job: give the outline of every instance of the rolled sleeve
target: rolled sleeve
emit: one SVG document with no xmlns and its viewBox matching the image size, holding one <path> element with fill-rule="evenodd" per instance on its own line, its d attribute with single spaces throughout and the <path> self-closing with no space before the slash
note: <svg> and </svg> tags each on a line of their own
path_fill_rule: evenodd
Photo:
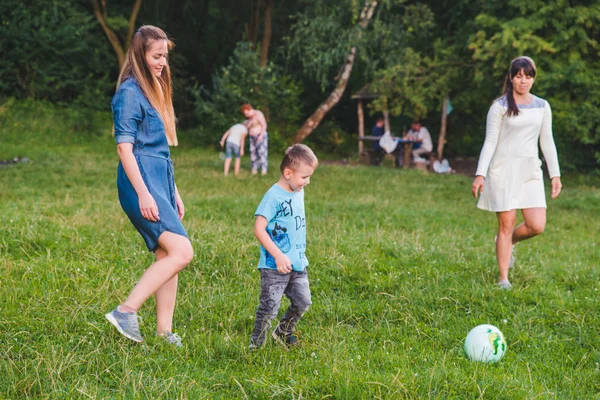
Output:
<svg viewBox="0 0 600 400">
<path fill-rule="evenodd" d="M 112 106 L 115 140 L 117 144 L 122 143 L 135 143 L 139 124 L 142 120 L 142 113 L 138 95 L 135 91 L 129 88 L 119 88 L 112 101 Z"/>
</svg>

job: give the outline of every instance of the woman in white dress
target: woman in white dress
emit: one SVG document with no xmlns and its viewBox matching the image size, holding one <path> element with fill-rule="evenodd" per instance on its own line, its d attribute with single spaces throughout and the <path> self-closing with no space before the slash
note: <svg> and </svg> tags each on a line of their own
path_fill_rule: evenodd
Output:
<svg viewBox="0 0 600 400">
<path fill-rule="evenodd" d="M 505 83 L 504 94 L 492 104 L 487 115 L 486 138 L 481 152 L 475 179 L 472 185 L 472 194 L 476 198 L 481 194 L 477 206 L 482 209 L 497 213 L 498 229 L 496 241 L 496 253 L 499 270 L 498 285 L 503 289 L 511 289 L 511 284 L 508 278 L 508 271 L 514 262 L 514 244 L 542 233 L 546 223 L 546 204 L 541 163 L 538 153 L 538 141 L 542 150 L 552 182 L 552 198 L 557 198 L 562 188 L 557 153 L 552 134 L 552 121 L 551 108 L 547 101 L 531 94 L 530 90 L 536 78 L 536 66 L 531 58 L 522 56 L 512 61 Z M 517 209 L 521 209 L 524 221 L 515 228 Z"/>
</svg>

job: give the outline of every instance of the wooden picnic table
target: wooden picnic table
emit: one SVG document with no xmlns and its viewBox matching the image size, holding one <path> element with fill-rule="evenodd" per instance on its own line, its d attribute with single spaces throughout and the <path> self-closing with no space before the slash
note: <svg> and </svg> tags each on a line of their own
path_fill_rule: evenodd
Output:
<svg viewBox="0 0 600 400">
<path fill-rule="evenodd" d="M 396 137 L 394 137 L 395 141 L 400 145 L 404 145 L 403 168 L 409 168 L 411 163 L 412 148 L 415 143 L 418 143 L 418 141 L 412 140 L 407 140 Z M 381 136 L 376 136 L 369 135 L 365 136 L 359 136 L 358 139 L 365 141 L 379 141 L 381 138 Z M 396 153 L 398 148 L 391 153 Z"/>
</svg>

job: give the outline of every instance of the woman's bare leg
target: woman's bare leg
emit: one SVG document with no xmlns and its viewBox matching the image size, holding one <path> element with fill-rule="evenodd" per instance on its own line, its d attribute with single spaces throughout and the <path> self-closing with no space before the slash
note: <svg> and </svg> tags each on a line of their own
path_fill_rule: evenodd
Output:
<svg viewBox="0 0 600 400">
<path fill-rule="evenodd" d="M 529 209 L 523 209 L 522 212 L 524 218 L 524 222 L 518 225 L 514 230 L 512 236 L 513 244 L 530 238 L 539 235 L 544 231 L 546 222 L 546 208 L 531 208 Z"/>
<path fill-rule="evenodd" d="M 190 241 L 186 237 L 170 232 L 163 232 L 159 238 L 159 247 L 163 249 L 166 254 L 161 259 L 154 262 L 144 273 L 137 284 L 134 288 L 125 302 L 121 304 L 119 308 L 123 312 L 136 312 L 147 299 L 154 294 L 165 284 L 178 274 L 177 273 L 190 263 L 193 257 L 193 250 Z"/>
<path fill-rule="evenodd" d="M 168 332 L 172 332 L 172 324 L 174 311 L 176 302 L 178 279 L 178 273 L 158 289 L 155 294 L 157 318 L 157 325 L 156 332 L 159 334 L 164 334 Z M 156 260 L 158 261 L 167 256 L 166 251 L 159 247 L 156 252 Z"/>
<path fill-rule="evenodd" d="M 509 211 L 497 213 L 498 225 L 498 230 L 496 244 L 496 253 L 499 270 L 499 275 L 498 282 L 508 281 L 508 276 L 509 264 L 511 256 L 513 240 L 512 239 L 515 221 L 516 221 L 516 210 L 509 210 Z"/>
</svg>

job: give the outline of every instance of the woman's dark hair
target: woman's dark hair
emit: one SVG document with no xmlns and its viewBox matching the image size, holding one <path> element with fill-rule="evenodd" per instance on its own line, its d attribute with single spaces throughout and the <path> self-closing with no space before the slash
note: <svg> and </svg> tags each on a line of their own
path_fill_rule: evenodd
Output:
<svg viewBox="0 0 600 400">
<path fill-rule="evenodd" d="M 512 62 L 504 84 L 503 95 L 506 99 L 507 107 L 508 109 L 506 115 L 509 116 L 516 116 L 519 114 L 519 110 L 514 98 L 512 79 L 522 70 L 525 75 L 535 78 L 536 76 L 536 67 L 534 61 L 530 58 L 526 56 L 522 56 L 514 59 Z"/>
</svg>

